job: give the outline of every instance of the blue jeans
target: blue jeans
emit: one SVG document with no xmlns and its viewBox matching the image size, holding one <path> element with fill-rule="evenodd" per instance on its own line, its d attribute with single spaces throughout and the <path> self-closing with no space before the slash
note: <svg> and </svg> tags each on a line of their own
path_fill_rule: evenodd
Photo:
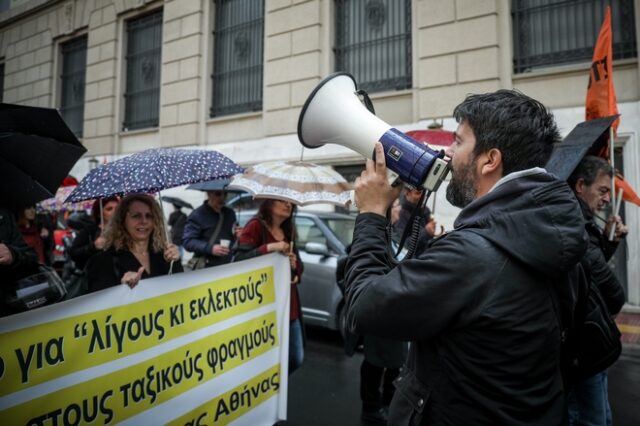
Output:
<svg viewBox="0 0 640 426">
<path fill-rule="evenodd" d="M 607 371 L 605 370 L 575 385 L 568 397 L 568 408 L 569 424 L 572 426 L 610 426 L 612 423 L 612 419 L 610 407 L 608 399 L 608 384 Z"/>
<path fill-rule="evenodd" d="M 302 365 L 304 356 L 303 341 L 302 326 L 300 320 L 298 319 L 290 322 L 289 335 L 289 375 L 291 374 Z"/>
</svg>

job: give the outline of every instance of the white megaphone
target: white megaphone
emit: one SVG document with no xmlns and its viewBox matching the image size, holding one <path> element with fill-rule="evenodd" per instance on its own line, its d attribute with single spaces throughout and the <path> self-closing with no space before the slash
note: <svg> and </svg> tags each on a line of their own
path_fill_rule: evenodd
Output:
<svg viewBox="0 0 640 426">
<path fill-rule="evenodd" d="M 341 72 L 330 75 L 320 82 L 305 102 L 298 121 L 298 136 L 301 143 L 308 148 L 317 148 L 327 143 L 337 144 L 350 148 L 366 158 L 372 158 L 378 140 L 383 144 L 389 182 L 394 183 L 398 179 L 416 188 L 423 188 L 429 191 L 436 191 L 448 172 L 449 168 L 443 151 L 437 152 L 411 138 L 378 118 L 363 105 L 359 97 L 354 77 L 348 73 Z"/>
</svg>

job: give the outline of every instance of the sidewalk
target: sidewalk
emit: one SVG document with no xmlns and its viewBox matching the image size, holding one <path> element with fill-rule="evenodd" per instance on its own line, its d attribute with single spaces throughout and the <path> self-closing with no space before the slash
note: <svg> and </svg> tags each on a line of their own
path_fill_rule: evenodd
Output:
<svg viewBox="0 0 640 426">
<path fill-rule="evenodd" d="M 622 341 L 624 346 L 631 346 L 640 348 L 640 307 L 628 305 L 625 305 L 620 313 L 616 316 L 616 322 L 620 331 L 622 334 Z"/>
</svg>

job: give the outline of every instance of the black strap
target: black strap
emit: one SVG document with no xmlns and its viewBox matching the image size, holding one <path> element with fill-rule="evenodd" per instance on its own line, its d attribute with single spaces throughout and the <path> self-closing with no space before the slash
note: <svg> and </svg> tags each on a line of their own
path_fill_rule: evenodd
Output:
<svg viewBox="0 0 640 426">
<path fill-rule="evenodd" d="M 375 110 L 372 102 L 368 94 L 365 90 L 361 89 L 357 90 L 356 94 L 362 96 L 364 104 L 368 111 L 375 115 Z"/>
<path fill-rule="evenodd" d="M 224 218 L 224 210 L 222 210 L 219 214 L 220 217 L 215 229 L 210 239 L 209 240 L 208 244 L 214 244 L 215 241 L 220 232 Z"/>
</svg>

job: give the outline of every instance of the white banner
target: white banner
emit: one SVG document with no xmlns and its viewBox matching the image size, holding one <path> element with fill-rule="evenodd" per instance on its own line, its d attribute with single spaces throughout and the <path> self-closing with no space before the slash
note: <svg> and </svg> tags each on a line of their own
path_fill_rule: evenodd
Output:
<svg viewBox="0 0 640 426">
<path fill-rule="evenodd" d="M 286 418 L 288 355 L 290 269 L 288 259 L 278 254 L 272 254 L 237 263 L 169 276 L 143 280 L 133 289 L 121 285 L 65 302 L 0 319 L 0 417 L 3 425 L 60 425 L 101 424 L 154 425 L 158 424 L 187 425 L 231 424 L 238 425 L 271 425 Z"/>
</svg>

